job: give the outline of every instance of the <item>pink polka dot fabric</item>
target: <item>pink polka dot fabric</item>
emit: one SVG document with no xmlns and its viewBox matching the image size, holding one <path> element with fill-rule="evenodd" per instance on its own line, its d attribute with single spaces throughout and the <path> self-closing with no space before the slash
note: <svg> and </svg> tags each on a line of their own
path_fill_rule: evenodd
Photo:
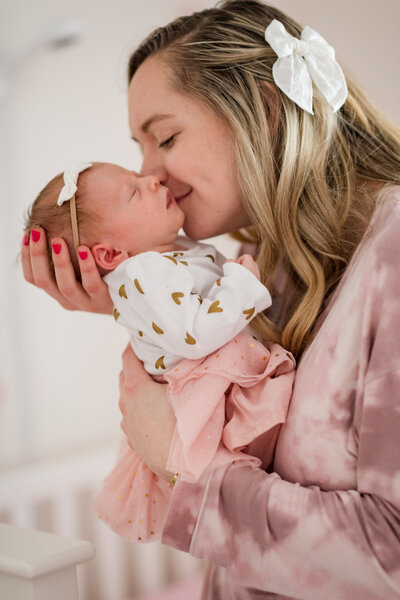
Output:
<svg viewBox="0 0 400 600">
<path fill-rule="evenodd" d="M 280 426 L 285 421 L 293 385 L 295 363 L 292 355 L 277 344 L 270 344 L 266 347 L 247 334 L 240 334 L 220 349 L 204 358 L 195 361 L 185 359 L 164 376 L 169 386 L 170 399 L 177 421 L 168 459 L 167 469 L 178 473 L 183 481 L 196 481 L 207 471 L 232 462 L 241 461 L 266 469 L 272 462 L 276 441 Z M 95 509 L 99 517 L 119 534 L 131 541 L 144 542 L 160 540 L 173 487 L 153 474 L 124 439 L 116 465 L 105 481 L 102 490 L 96 500 Z"/>
</svg>

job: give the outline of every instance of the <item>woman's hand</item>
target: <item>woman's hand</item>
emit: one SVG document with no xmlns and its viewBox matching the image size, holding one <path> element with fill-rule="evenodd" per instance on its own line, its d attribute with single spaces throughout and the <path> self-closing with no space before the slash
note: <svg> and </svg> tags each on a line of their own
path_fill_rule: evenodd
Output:
<svg viewBox="0 0 400 600">
<path fill-rule="evenodd" d="M 51 239 L 53 260 L 55 269 L 56 279 L 53 277 L 48 257 L 45 231 L 41 227 L 37 227 L 32 231 L 29 239 L 25 236 L 21 247 L 22 266 L 25 280 L 42 289 L 59 302 L 66 310 L 79 310 L 97 313 L 112 313 L 113 305 L 106 285 L 101 278 L 94 260 L 89 248 L 83 246 L 79 247 L 80 255 L 78 259 L 81 273 L 82 283 L 78 283 L 70 258 L 68 248 L 64 240 L 60 238 Z"/>
<path fill-rule="evenodd" d="M 135 355 L 129 344 L 122 355 L 123 369 L 119 377 L 120 395 L 119 405 L 122 415 L 121 427 L 127 437 L 129 443 L 153 472 L 161 478 L 168 481 L 172 481 L 173 473 L 167 469 L 167 461 L 176 420 L 168 398 L 167 385 L 155 382 L 148 373 L 144 370 L 143 365 Z"/>
</svg>

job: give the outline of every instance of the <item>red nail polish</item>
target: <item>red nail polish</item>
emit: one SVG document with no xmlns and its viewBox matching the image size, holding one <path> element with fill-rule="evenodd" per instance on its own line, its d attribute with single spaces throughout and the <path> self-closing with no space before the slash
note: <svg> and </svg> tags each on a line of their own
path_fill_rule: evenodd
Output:
<svg viewBox="0 0 400 600">
<path fill-rule="evenodd" d="M 25 234 L 23 240 L 24 245 L 27 246 L 29 245 L 29 235 L 27 234 Z"/>
<path fill-rule="evenodd" d="M 87 251 L 79 251 L 79 256 L 83 261 L 87 259 L 88 255 Z"/>
<path fill-rule="evenodd" d="M 53 245 L 52 243 L 52 248 L 54 253 L 58 255 L 61 251 L 61 244 L 54 243 Z"/>
<path fill-rule="evenodd" d="M 33 242 L 38 242 L 40 238 L 40 232 L 36 230 L 31 230 L 31 235 Z"/>
</svg>

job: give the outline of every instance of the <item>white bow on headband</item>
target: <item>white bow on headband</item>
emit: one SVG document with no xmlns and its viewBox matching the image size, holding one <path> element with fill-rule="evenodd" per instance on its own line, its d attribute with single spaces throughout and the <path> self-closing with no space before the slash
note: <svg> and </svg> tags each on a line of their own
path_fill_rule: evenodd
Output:
<svg viewBox="0 0 400 600">
<path fill-rule="evenodd" d="M 57 201 L 57 205 L 60 206 L 66 201 L 70 201 L 75 194 L 77 190 L 77 184 L 78 178 L 80 173 L 92 166 L 92 163 L 77 163 L 66 170 L 65 169 L 63 176 L 65 185 L 62 188 Z"/>
<path fill-rule="evenodd" d="M 335 50 L 316 32 L 307 26 L 303 29 L 300 40 L 290 35 L 280 21 L 273 20 L 265 30 L 265 39 L 278 56 L 278 60 L 273 64 L 273 77 L 276 84 L 285 94 L 299 106 L 308 112 L 314 114 L 312 108 L 313 82 L 324 96 L 335 112 L 344 104 L 347 96 L 347 85 L 342 69 L 335 59 Z"/>
</svg>

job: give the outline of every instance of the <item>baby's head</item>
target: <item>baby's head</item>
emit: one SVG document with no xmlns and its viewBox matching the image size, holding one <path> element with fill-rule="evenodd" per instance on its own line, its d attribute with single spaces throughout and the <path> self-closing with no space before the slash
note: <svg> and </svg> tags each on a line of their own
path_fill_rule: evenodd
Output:
<svg viewBox="0 0 400 600">
<path fill-rule="evenodd" d="M 184 214 L 173 198 L 168 188 L 162 186 L 157 178 L 153 176 L 142 177 L 135 173 L 119 166 L 108 163 L 94 163 L 78 175 L 75 195 L 76 213 L 79 235 L 79 245 L 89 247 L 102 275 L 114 269 L 124 260 L 141 252 L 152 250 L 162 252 L 171 250 L 184 220 Z M 57 238 L 63 238 L 67 244 L 76 275 L 80 280 L 80 271 L 73 238 L 72 225 L 74 211 L 69 199 L 60 206 L 56 203 L 64 186 L 64 174 L 62 173 L 52 179 L 40 193 L 29 210 L 24 228 L 28 235 L 35 226 L 40 225 L 46 230 L 48 242 Z M 53 259 L 49 249 L 51 265 Z M 65 194 L 71 198 L 73 193 Z"/>
</svg>

